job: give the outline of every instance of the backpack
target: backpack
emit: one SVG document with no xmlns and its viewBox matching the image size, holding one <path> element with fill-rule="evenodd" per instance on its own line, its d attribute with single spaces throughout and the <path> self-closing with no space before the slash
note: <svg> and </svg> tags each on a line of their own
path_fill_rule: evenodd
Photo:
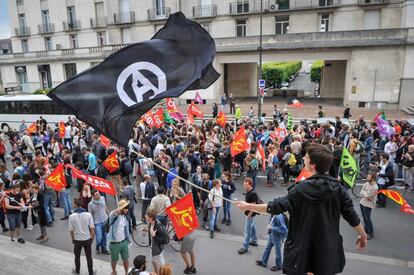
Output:
<svg viewBox="0 0 414 275">
<path fill-rule="evenodd" d="M 365 149 L 363 144 L 359 141 L 358 140 L 357 145 L 355 151 L 355 153 L 359 154 L 363 152 L 364 152 Z"/>
<path fill-rule="evenodd" d="M 191 165 L 188 159 L 186 157 L 183 161 L 184 170 L 183 168 L 183 170 L 184 174 L 188 174 L 187 175 L 191 173 Z"/>
<path fill-rule="evenodd" d="M 288 161 L 288 165 L 292 166 L 296 165 L 297 161 L 295 155 L 292 153 L 290 153 L 290 156 Z"/>
<path fill-rule="evenodd" d="M 159 238 L 160 242 L 159 244 L 164 245 L 168 244 L 170 241 L 169 235 L 164 225 L 160 223 L 158 223 L 160 227 L 159 227 L 161 235 L 160 240 Z"/>
<path fill-rule="evenodd" d="M 272 159 L 272 163 L 275 167 L 276 166 L 280 163 L 279 159 L 277 155 L 274 155 Z"/>
<path fill-rule="evenodd" d="M 124 160 L 122 163 L 122 169 L 124 174 L 127 175 L 131 174 L 133 170 L 131 163 L 127 160 Z"/>
<path fill-rule="evenodd" d="M 109 221 L 110 219 L 108 218 L 105 223 L 104 226 L 104 230 L 107 234 L 108 232 L 109 234 L 110 228 L 115 222 L 118 218 L 120 216 L 116 216 L 112 222 L 110 224 Z"/>
<path fill-rule="evenodd" d="M 21 149 L 23 150 L 27 150 L 28 147 L 24 140 L 25 139 L 22 139 L 21 144 Z"/>
</svg>

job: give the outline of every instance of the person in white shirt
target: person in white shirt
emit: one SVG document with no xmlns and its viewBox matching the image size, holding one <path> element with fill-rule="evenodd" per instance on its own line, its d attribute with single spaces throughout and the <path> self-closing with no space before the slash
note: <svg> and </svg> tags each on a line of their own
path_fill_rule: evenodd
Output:
<svg viewBox="0 0 414 275">
<path fill-rule="evenodd" d="M 212 183 L 213 187 L 210 191 L 208 198 L 210 202 L 210 208 L 209 206 L 210 212 L 210 238 L 214 238 L 214 231 L 220 232 L 220 230 L 217 226 L 217 222 L 219 214 L 220 208 L 222 205 L 223 201 L 222 196 L 223 198 L 223 192 L 221 186 L 221 182 L 219 179 L 215 179 Z"/>
<path fill-rule="evenodd" d="M 74 211 L 69 217 L 69 229 L 71 238 L 74 245 L 75 263 L 75 268 L 73 271 L 74 274 L 79 274 L 80 270 L 80 257 L 82 248 L 84 248 L 85 254 L 87 261 L 89 275 L 97 274 L 93 269 L 93 263 L 91 246 L 93 241 L 95 237 L 95 233 L 93 219 L 92 215 L 80 206 L 83 204 L 80 198 L 75 198 L 73 202 L 76 209 Z"/>
<path fill-rule="evenodd" d="M 398 146 L 396 142 L 396 140 L 394 136 L 392 136 L 388 143 L 387 142 L 384 148 L 384 152 L 388 154 L 389 156 L 389 160 L 392 164 L 393 163 L 395 162 L 396 152 L 398 150 Z"/>
<path fill-rule="evenodd" d="M 68 146 L 66 145 L 69 144 L 68 149 L 69 147 L 72 152 L 72 145 L 73 147 L 72 143 L 71 132 L 71 127 L 67 122 L 66 124 L 64 138 L 64 143 L 63 141 L 64 146 Z"/>
</svg>

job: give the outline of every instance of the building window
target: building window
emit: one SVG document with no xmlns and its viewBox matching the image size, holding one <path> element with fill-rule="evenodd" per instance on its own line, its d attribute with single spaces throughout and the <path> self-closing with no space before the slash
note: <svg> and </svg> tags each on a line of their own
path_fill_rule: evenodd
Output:
<svg viewBox="0 0 414 275">
<path fill-rule="evenodd" d="M 53 50 L 52 39 L 51 37 L 45 37 L 44 40 L 45 46 L 45 50 L 48 51 Z"/>
<path fill-rule="evenodd" d="M 289 10 L 290 6 L 290 1 L 288 0 L 281 0 L 277 1 L 278 6 L 278 10 Z M 319 1 L 323 1 L 325 0 L 321 0 Z"/>
<path fill-rule="evenodd" d="M 23 5 L 24 4 L 24 0 L 16 0 L 16 4 L 19 5 Z"/>
<path fill-rule="evenodd" d="M 71 78 L 77 75 L 76 63 L 67 63 L 62 65 L 64 65 L 64 68 L 66 80 Z"/>
<path fill-rule="evenodd" d="M 288 33 L 289 27 L 289 16 L 277 16 L 276 19 L 276 34 L 284 34 Z"/>
<path fill-rule="evenodd" d="M 15 67 L 16 77 L 19 84 L 24 84 L 28 82 L 27 74 L 25 66 L 17 66 Z"/>
<path fill-rule="evenodd" d="M 103 32 L 98 32 L 97 34 L 98 42 L 98 46 L 102 47 L 106 45 L 106 35 L 105 31 L 101 31 Z"/>
<path fill-rule="evenodd" d="M 365 10 L 364 13 L 364 29 L 378 29 L 380 28 L 381 16 L 381 10 Z"/>
<path fill-rule="evenodd" d="M 201 22 L 200 24 L 209 34 L 211 29 L 211 22 Z"/>
<path fill-rule="evenodd" d="M 236 20 L 236 36 L 239 37 L 245 37 L 246 35 L 246 20 L 244 19 L 242 20 Z"/>
<path fill-rule="evenodd" d="M 76 19 L 75 6 L 68 6 L 67 9 L 67 14 L 69 23 L 76 24 Z"/>
<path fill-rule="evenodd" d="M 322 7 L 332 6 L 334 2 L 333 0 L 319 0 L 319 6 Z"/>
<path fill-rule="evenodd" d="M 28 40 L 26 39 L 22 40 L 21 39 L 22 52 L 29 52 L 28 44 Z"/>
<path fill-rule="evenodd" d="M 71 48 L 76 48 L 80 47 L 78 45 L 78 38 L 76 34 L 72 34 L 71 36 L 70 34 L 70 44 Z"/>
<path fill-rule="evenodd" d="M 326 13 L 327 14 L 321 14 L 320 17 L 321 17 L 320 24 L 320 32 L 328 32 L 329 30 L 329 28 L 330 14 Z"/>
<path fill-rule="evenodd" d="M 165 0 L 154 0 L 154 5 L 157 17 L 158 16 L 166 15 L 165 14 Z"/>
<path fill-rule="evenodd" d="M 19 25 L 21 29 L 26 27 L 27 26 L 26 21 L 25 15 L 24 13 L 22 14 L 18 14 L 18 17 Z"/>
<path fill-rule="evenodd" d="M 132 40 L 131 37 L 131 28 L 122 28 L 121 30 L 121 34 L 122 44 L 130 44 Z"/>
</svg>

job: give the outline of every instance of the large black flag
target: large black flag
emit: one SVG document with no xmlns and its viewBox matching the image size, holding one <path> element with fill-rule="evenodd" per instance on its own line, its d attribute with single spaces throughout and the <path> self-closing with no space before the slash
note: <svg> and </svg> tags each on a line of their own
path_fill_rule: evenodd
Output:
<svg viewBox="0 0 414 275">
<path fill-rule="evenodd" d="M 77 118 L 100 130 L 102 133 L 123 146 L 127 145 L 132 128 L 138 118 L 150 109 L 163 98 L 179 96 L 187 90 L 208 88 L 219 76 L 212 65 L 215 54 L 215 43 L 209 34 L 197 23 L 186 18 L 181 12 L 170 15 L 165 26 L 150 40 L 128 46 L 111 55 L 100 64 L 64 82 L 51 91 L 48 95 L 55 101 L 75 114 Z"/>
</svg>

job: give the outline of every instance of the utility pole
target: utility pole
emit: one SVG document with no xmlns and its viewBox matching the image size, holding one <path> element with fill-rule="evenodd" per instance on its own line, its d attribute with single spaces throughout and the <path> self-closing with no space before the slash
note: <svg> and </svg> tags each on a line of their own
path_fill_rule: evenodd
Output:
<svg viewBox="0 0 414 275">
<path fill-rule="evenodd" d="M 263 21 L 263 0 L 260 0 L 260 27 L 259 46 L 259 80 L 262 79 L 262 29 Z M 260 121 L 262 105 L 262 100 L 259 89 L 260 90 L 259 86 L 257 86 L 257 90 L 258 106 L 258 117 L 259 121 Z"/>
</svg>

